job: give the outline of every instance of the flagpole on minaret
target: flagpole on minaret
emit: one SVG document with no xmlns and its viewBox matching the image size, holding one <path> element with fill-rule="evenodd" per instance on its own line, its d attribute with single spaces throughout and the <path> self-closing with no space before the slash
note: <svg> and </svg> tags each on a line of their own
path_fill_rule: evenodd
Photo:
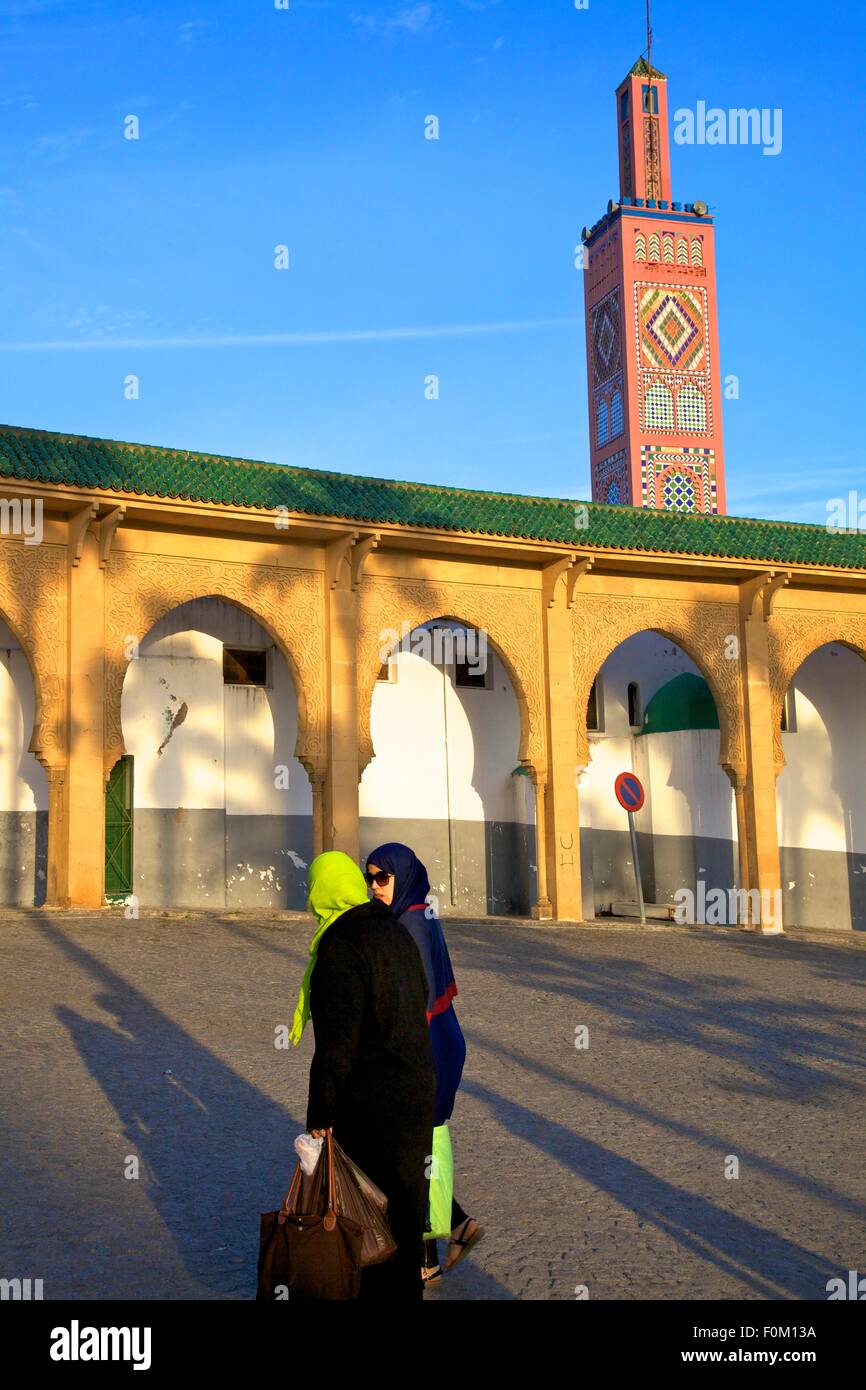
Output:
<svg viewBox="0 0 866 1390">
<path fill-rule="evenodd" d="M 652 69 L 651 54 L 652 36 L 650 6 L 650 0 L 646 0 L 647 32 L 647 54 L 648 76 L 648 107 L 651 114 L 652 111 Z"/>
</svg>

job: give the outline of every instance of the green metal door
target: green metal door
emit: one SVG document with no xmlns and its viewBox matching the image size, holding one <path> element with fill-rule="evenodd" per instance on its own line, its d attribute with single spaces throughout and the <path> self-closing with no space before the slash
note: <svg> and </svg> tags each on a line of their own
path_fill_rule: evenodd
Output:
<svg viewBox="0 0 866 1390">
<path fill-rule="evenodd" d="M 124 899 L 132 893 L 133 827 L 133 756 L 127 755 L 121 757 L 112 769 L 106 789 L 105 888 L 106 897 L 111 900 Z"/>
</svg>

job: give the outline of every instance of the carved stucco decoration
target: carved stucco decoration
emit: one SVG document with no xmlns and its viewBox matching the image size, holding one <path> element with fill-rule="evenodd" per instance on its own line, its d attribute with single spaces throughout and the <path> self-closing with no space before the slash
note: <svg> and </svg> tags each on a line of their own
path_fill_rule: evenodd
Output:
<svg viewBox="0 0 866 1390">
<path fill-rule="evenodd" d="M 362 771 L 374 756 L 370 722 L 373 693 L 383 658 L 383 645 L 398 646 L 384 635 L 390 632 L 402 635 L 404 622 L 412 629 L 435 619 L 448 619 L 479 629 L 503 660 L 514 687 L 520 714 L 520 743 L 518 758 L 543 774 L 546 770 L 545 713 L 543 682 L 543 640 L 540 592 L 451 581 L 365 578 L 360 589 L 359 607 L 358 684 L 359 765 Z"/>
<path fill-rule="evenodd" d="M 14 633 L 28 659 L 34 683 L 35 705 L 34 724 L 29 748 L 47 770 L 64 768 L 66 760 L 66 547 L 28 544 L 3 538 L 0 542 L 0 612 Z"/>
<path fill-rule="evenodd" d="M 124 751 L 121 717 L 121 697 L 131 640 L 140 642 L 163 616 L 181 604 L 209 596 L 222 598 L 244 609 L 267 630 L 285 656 L 295 684 L 298 706 L 298 731 L 295 754 L 310 773 L 321 768 L 325 755 L 326 685 L 324 595 L 320 573 L 283 567 L 187 559 L 113 551 L 106 570 L 105 767 L 107 772 Z"/>
<path fill-rule="evenodd" d="M 716 703 L 720 727 L 720 763 L 731 777 L 744 773 L 746 764 L 740 662 L 725 653 L 735 650 L 729 639 L 739 633 L 737 605 L 635 596 L 624 597 L 581 593 L 577 588 L 573 611 L 573 661 L 578 758 L 579 766 L 589 765 L 591 753 L 586 727 L 587 708 L 592 684 L 606 658 L 626 639 L 645 630 L 654 630 L 669 638 L 693 660 L 707 681 Z"/>
<path fill-rule="evenodd" d="M 783 703 L 790 684 L 800 666 L 815 650 L 828 643 L 848 645 L 866 659 L 866 615 L 840 612 L 819 612 L 812 609 L 787 608 L 774 610 L 768 624 L 769 669 L 774 737 L 774 755 L 777 773 L 785 766 L 781 726 Z"/>
</svg>

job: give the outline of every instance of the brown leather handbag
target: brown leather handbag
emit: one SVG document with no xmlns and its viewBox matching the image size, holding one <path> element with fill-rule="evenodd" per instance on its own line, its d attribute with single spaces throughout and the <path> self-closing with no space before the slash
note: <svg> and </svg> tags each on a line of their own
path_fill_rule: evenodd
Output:
<svg viewBox="0 0 866 1390">
<path fill-rule="evenodd" d="M 281 1210 L 261 1215 L 257 1300 L 280 1301 L 286 1298 L 306 1300 L 357 1300 L 360 1290 L 362 1245 L 364 1234 L 363 1226 L 337 1210 L 333 1133 L 329 1130 L 314 1178 L 320 1178 L 310 1186 L 304 1205 L 314 1209 L 298 1211 L 304 1176 L 299 1162 L 295 1169 Z"/>
</svg>

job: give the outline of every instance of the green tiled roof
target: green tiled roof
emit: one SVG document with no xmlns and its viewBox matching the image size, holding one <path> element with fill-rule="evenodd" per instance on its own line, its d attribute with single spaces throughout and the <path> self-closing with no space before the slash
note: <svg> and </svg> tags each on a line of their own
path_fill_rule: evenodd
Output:
<svg viewBox="0 0 866 1390">
<path fill-rule="evenodd" d="M 0 476 L 132 496 L 198 501 L 235 508 L 273 509 L 282 505 L 291 512 L 370 525 L 398 524 L 574 546 L 752 560 L 779 565 L 807 565 L 866 570 L 866 533 L 832 534 L 824 526 L 726 517 L 687 515 L 664 511 L 490 492 L 365 477 L 0 425 Z"/>
<path fill-rule="evenodd" d="M 649 76 L 649 67 L 645 59 L 641 55 L 629 71 L 628 76 Z M 652 70 L 653 77 L 658 79 L 667 80 L 666 75 L 654 66 Z"/>
</svg>

